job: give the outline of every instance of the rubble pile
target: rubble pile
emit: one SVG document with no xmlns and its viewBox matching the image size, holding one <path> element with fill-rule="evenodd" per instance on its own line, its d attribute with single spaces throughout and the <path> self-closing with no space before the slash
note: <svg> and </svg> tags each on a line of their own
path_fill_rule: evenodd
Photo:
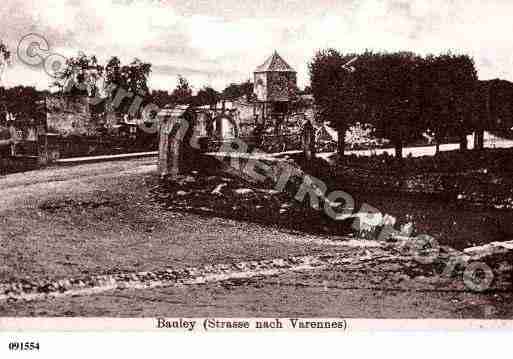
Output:
<svg viewBox="0 0 513 359">
<path fill-rule="evenodd" d="M 160 186 L 155 187 L 152 191 L 155 201 L 163 205 L 170 210 L 178 210 L 244 220 L 271 225 L 277 225 L 291 230 L 333 235 L 346 235 L 351 232 L 350 224 L 343 221 L 335 221 L 329 217 L 321 210 L 315 210 L 311 207 L 308 199 L 302 202 L 295 200 L 293 195 L 285 191 L 281 192 L 271 188 L 248 183 L 237 177 L 230 177 L 222 175 L 203 176 L 195 173 L 185 176 L 180 176 L 173 182 L 167 182 Z"/>
</svg>

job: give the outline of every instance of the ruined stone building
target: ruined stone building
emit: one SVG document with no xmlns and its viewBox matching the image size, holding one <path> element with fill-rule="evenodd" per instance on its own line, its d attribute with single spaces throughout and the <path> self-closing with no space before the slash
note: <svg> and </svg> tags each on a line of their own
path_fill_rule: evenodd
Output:
<svg viewBox="0 0 513 359">
<path fill-rule="evenodd" d="M 90 105 L 86 96 L 55 96 L 46 97 L 47 115 L 47 124 L 48 132 L 58 134 L 62 136 L 77 135 L 94 135 L 98 126 L 91 113 Z"/>
</svg>

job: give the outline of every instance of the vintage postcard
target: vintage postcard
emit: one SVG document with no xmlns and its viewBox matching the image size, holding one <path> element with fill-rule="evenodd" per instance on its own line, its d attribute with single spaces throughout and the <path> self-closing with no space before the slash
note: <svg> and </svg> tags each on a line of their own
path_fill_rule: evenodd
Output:
<svg viewBox="0 0 513 359">
<path fill-rule="evenodd" d="M 482 328 L 511 330 L 513 287 L 513 45 L 511 41 L 513 5 L 509 1 L 339 0 L 215 0 L 46 0 L 40 1 L 2 0 L 0 38 L 0 331 L 110 330 L 194 332 L 344 332 L 366 330 L 460 330 Z M 9 351 L 39 351 L 38 341 L 11 341 Z"/>
</svg>

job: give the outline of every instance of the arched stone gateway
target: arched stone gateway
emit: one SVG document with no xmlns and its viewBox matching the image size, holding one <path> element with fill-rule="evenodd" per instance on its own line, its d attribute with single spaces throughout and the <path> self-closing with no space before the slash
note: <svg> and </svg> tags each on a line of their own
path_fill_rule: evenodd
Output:
<svg viewBox="0 0 513 359">
<path fill-rule="evenodd" d="M 232 116 L 226 115 L 221 115 L 214 118 L 215 128 L 215 133 L 218 138 L 223 139 L 230 139 L 239 137 L 238 125 Z"/>
<path fill-rule="evenodd" d="M 220 139 L 230 139 L 239 137 L 239 125 L 233 115 L 225 113 L 217 114 L 215 110 L 209 111 L 202 110 L 198 111 L 195 111 L 195 116 L 196 120 L 195 122 L 196 134 L 199 136 Z"/>
<path fill-rule="evenodd" d="M 158 170 L 161 178 L 169 178 L 174 179 L 181 173 L 186 172 L 186 154 L 189 149 L 190 138 L 193 136 L 193 132 L 195 128 L 194 123 L 194 113 L 186 106 L 177 106 L 174 108 L 159 112 L 159 159 Z"/>
<path fill-rule="evenodd" d="M 195 127 L 197 136 L 204 137 L 211 137 L 213 133 L 212 118 L 211 114 L 210 114 L 206 112 L 198 112 L 196 118 L 196 122 Z"/>
<path fill-rule="evenodd" d="M 181 174 L 185 173 L 193 167 L 199 153 L 204 152 L 208 149 L 208 141 L 214 140 L 217 141 L 230 140 L 239 136 L 239 130 L 237 122 L 233 116 L 229 113 L 217 113 L 213 110 L 198 109 L 193 107 L 181 105 L 170 109 L 163 109 L 159 114 L 159 173 L 162 178 L 175 178 Z"/>
</svg>

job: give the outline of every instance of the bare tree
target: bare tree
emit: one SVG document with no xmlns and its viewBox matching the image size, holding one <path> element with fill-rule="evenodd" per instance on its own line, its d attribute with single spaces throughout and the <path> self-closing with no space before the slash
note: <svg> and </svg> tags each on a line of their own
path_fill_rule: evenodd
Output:
<svg viewBox="0 0 513 359">
<path fill-rule="evenodd" d="M 11 54 L 6 45 L 0 40 L 0 82 L 2 79 L 2 77 L 6 67 L 9 63 L 11 56 Z"/>
</svg>

